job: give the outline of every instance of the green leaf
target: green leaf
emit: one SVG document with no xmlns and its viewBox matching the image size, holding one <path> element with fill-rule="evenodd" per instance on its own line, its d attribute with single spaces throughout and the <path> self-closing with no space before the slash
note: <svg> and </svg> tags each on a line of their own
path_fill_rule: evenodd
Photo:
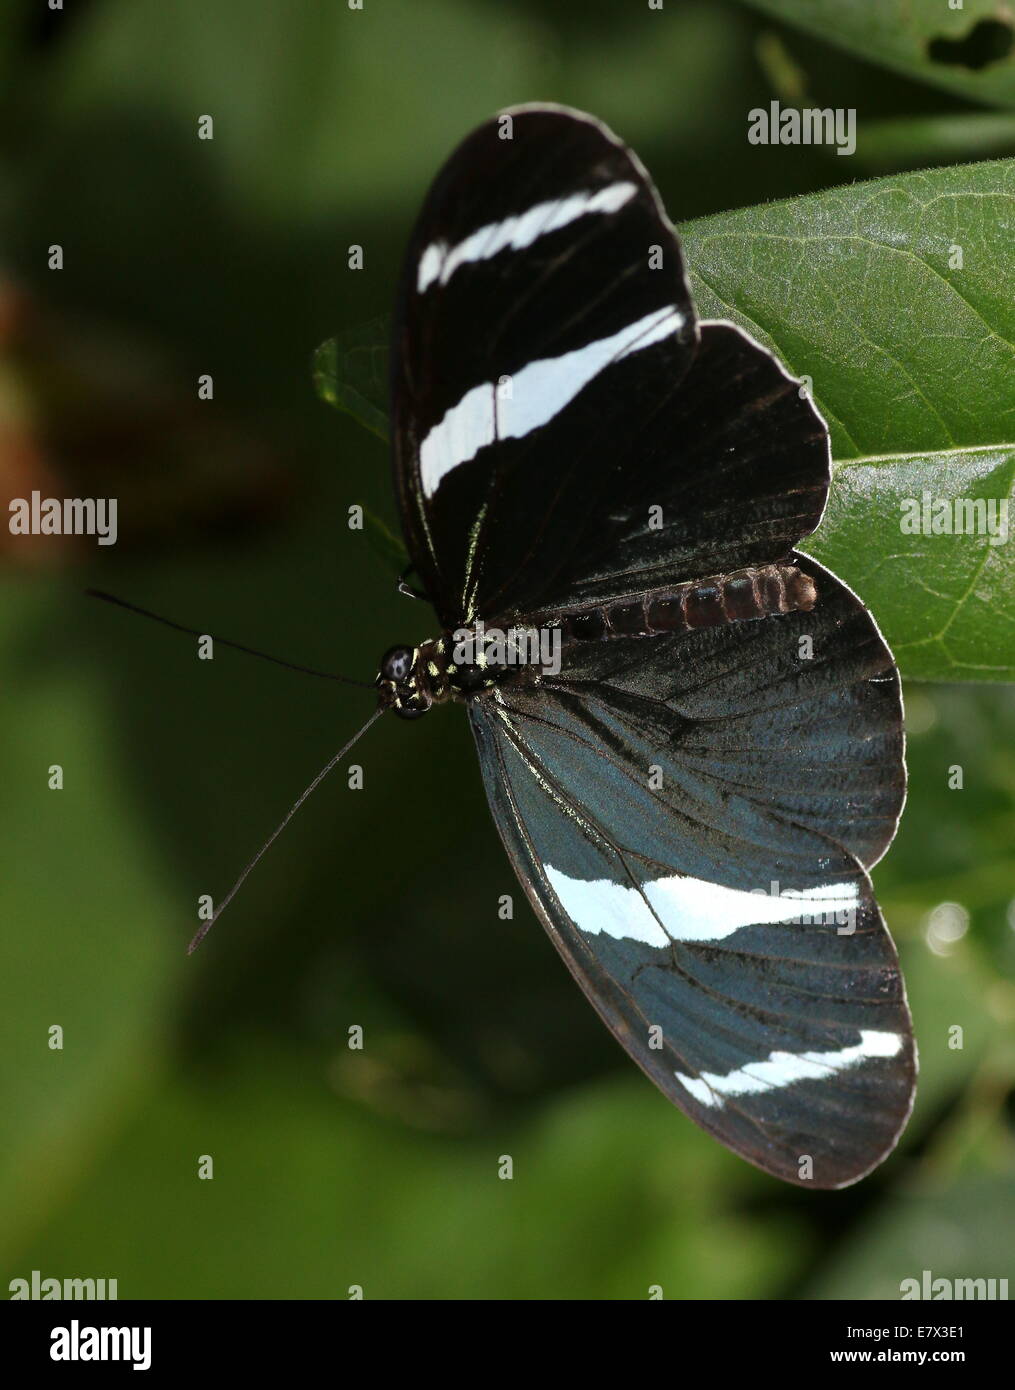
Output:
<svg viewBox="0 0 1015 1390">
<path fill-rule="evenodd" d="M 794 374 L 812 378 L 814 399 L 829 423 L 836 468 L 825 519 L 807 548 L 857 590 L 878 618 L 905 675 L 919 679 L 1015 680 L 1015 573 L 1010 546 L 983 534 L 905 534 L 902 528 L 905 501 L 936 503 L 1009 503 L 1015 471 L 1015 310 L 1010 290 L 1015 274 L 1015 162 L 999 161 L 895 177 L 696 221 L 682 231 L 699 314 L 732 319 L 774 350 Z"/>
<path fill-rule="evenodd" d="M 809 0 L 747 0 L 755 8 L 868 59 L 960 95 L 994 105 L 1015 106 L 1015 31 L 1012 13 L 992 0 L 965 0 L 961 9 L 953 9 L 943 0 L 914 5 L 913 0 Z"/>
<path fill-rule="evenodd" d="M 993 511 L 998 533 L 906 535 L 902 521 L 926 496 L 938 513 L 989 520 L 988 505 L 1010 504 L 1015 470 L 1015 309 L 1009 288 L 1015 279 L 1015 161 L 1000 161 L 900 176 L 699 220 L 681 230 L 700 316 L 733 320 L 774 351 L 794 374 L 811 378 L 815 400 L 829 424 L 836 467 L 827 512 L 808 549 L 858 591 L 876 615 L 906 676 L 928 680 L 1015 680 L 1015 568 L 1011 548 L 1000 539 L 1001 510 Z M 333 388 L 339 403 L 361 418 L 363 394 L 341 378 L 342 364 L 357 355 L 350 350 L 336 360 Z M 346 338 L 376 351 L 373 366 L 383 380 L 379 343 L 388 339 L 383 319 Z"/>
<path fill-rule="evenodd" d="M 388 316 L 381 316 L 359 327 L 344 331 L 320 345 L 313 354 L 312 372 L 315 389 L 322 400 L 348 413 L 383 440 L 388 440 L 387 399 L 388 390 L 387 367 L 388 343 L 390 330 Z"/>
</svg>

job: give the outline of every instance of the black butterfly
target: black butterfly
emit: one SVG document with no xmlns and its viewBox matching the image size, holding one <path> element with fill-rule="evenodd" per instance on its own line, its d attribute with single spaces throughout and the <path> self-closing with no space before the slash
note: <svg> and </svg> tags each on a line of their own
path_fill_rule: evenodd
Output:
<svg viewBox="0 0 1015 1390">
<path fill-rule="evenodd" d="M 792 547 L 819 525 L 831 477 L 827 429 L 812 403 L 769 353 L 731 323 L 697 321 L 676 237 L 642 164 L 598 120 L 560 107 L 518 107 L 479 127 L 451 157 L 432 185 L 408 247 L 394 327 L 392 394 L 395 481 L 410 558 L 443 631 L 436 640 L 387 652 L 378 679 L 382 704 L 409 718 L 453 698 L 466 702 L 495 823 L 529 899 L 578 983 L 623 1046 L 670 1100 L 732 1150 L 775 1176 L 807 1186 L 840 1187 L 866 1175 L 895 1145 L 913 1104 L 915 1053 L 900 967 L 866 874 L 892 841 L 905 795 L 900 683 L 894 661 L 870 613 L 840 580 Z"/>
<path fill-rule="evenodd" d="M 846 585 L 792 546 L 819 525 L 831 477 L 827 429 L 809 399 L 768 352 L 731 323 L 697 321 L 675 233 L 639 160 L 593 117 L 542 104 L 510 110 L 476 130 L 451 157 L 430 189 L 408 249 L 393 332 L 392 377 L 395 483 L 411 560 L 443 629 L 433 641 L 390 649 L 381 661 L 378 710 L 312 781 L 191 941 L 194 950 L 299 807 L 384 711 L 413 719 L 454 698 L 468 707 L 492 813 L 525 892 L 575 978 L 618 1040 L 666 1096 L 709 1133 L 765 1171 L 800 1185 L 841 1187 L 867 1174 L 895 1145 L 913 1104 L 916 1058 L 903 980 L 866 871 L 891 844 L 906 793 L 899 672 L 873 618 Z M 206 635 L 96 589 L 88 592 L 189 634 Z"/>
</svg>

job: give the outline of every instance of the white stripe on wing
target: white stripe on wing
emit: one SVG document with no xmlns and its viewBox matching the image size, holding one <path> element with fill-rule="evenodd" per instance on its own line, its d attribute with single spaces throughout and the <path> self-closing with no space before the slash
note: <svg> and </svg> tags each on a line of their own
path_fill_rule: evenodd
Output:
<svg viewBox="0 0 1015 1390">
<path fill-rule="evenodd" d="M 806 1080 L 821 1080 L 871 1059 L 896 1057 L 902 1049 L 903 1039 L 900 1034 L 862 1029 L 860 1043 L 835 1051 L 793 1053 L 776 1050 L 766 1059 L 750 1063 L 727 1074 L 702 1073 L 699 1078 L 690 1078 L 679 1072 L 673 1072 L 677 1079 L 700 1104 L 710 1108 L 724 1106 L 724 1097 L 758 1093 Z"/>
<path fill-rule="evenodd" d="M 481 227 L 452 248 L 445 242 L 434 242 L 427 246 L 418 263 L 417 290 L 421 295 L 436 281 L 445 286 L 453 273 L 463 264 L 488 259 L 505 249 L 522 250 L 534 243 L 539 237 L 553 232 L 590 213 L 612 213 L 618 211 L 638 190 L 634 182 L 619 182 L 592 192 L 578 192 L 562 199 L 537 204 L 521 214 Z"/>
<path fill-rule="evenodd" d="M 616 939 L 634 940 L 664 948 L 672 941 L 704 942 L 724 939 L 745 926 L 833 920 L 836 915 L 855 912 L 859 905 L 859 886 L 852 882 L 822 885 L 809 890 L 786 890 L 780 895 L 736 889 L 688 876 L 676 875 L 643 883 L 642 889 L 605 879 L 591 881 L 571 878 L 547 863 L 546 874 L 565 910 L 582 932 L 593 935 L 605 932 Z"/>
<path fill-rule="evenodd" d="M 684 315 L 673 305 L 651 313 L 608 337 L 557 357 L 529 363 L 512 377 L 510 398 L 493 383 L 483 383 L 470 389 L 427 434 L 420 447 L 420 474 L 424 494 L 430 498 L 446 475 L 497 439 L 522 437 L 552 420 L 595 377 L 611 363 L 646 348 L 678 332 L 685 322 Z"/>
</svg>

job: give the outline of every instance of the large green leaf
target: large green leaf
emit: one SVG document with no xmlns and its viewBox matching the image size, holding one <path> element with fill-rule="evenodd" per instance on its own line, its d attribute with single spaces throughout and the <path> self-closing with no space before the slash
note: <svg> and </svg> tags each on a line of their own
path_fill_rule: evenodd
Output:
<svg viewBox="0 0 1015 1390">
<path fill-rule="evenodd" d="M 812 378 L 814 398 L 830 424 L 836 469 L 826 517 L 808 549 L 856 587 L 878 617 L 905 674 L 919 679 L 1015 679 L 1015 572 L 1011 546 L 984 535 L 903 533 L 903 502 L 1009 501 L 1015 472 L 1015 196 L 1015 162 L 1001 161 L 911 174 L 700 220 L 684 228 L 684 242 L 700 314 L 733 319 L 775 350 L 795 374 Z"/>
<path fill-rule="evenodd" d="M 945 0 L 831 0 L 748 0 L 754 7 L 869 59 L 956 93 L 991 104 L 1015 107 L 1015 20 L 1010 9 L 992 0 L 965 0 L 961 8 L 953 10 Z"/>
<path fill-rule="evenodd" d="M 794 373 L 810 379 L 815 400 L 829 422 L 836 468 L 829 503 L 821 528 L 807 547 L 858 590 L 877 616 L 907 676 L 932 680 L 1015 680 L 1015 563 L 1001 532 L 1015 474 L 1015 161 L 999 161 L 899 176 L 699 220 L 681 229 L 700 315 L 734 320 L 775 351 Z M 345 350 L 320 359 L 332 374 L 349 371 L 343 381 L 318 372 L 318 390 L 374 429 L 384 401 L 369 385 L 385 379 L 378 363 L 379 322 L 362 329 L 358 340 L 369 353 L 371 374 L 354 373 L 357 356 Z M 942 528 L 944 512 L 965 526 L 994 517 L 996 534 L 905 533 L 917 503 L 920 523 Z"/>
</svg>

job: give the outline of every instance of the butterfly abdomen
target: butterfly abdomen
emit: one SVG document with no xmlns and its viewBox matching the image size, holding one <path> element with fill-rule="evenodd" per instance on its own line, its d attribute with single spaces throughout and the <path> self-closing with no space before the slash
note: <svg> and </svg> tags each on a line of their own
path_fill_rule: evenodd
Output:
<svg viewBox="0 0 1015 1390">
<path fill-rule="evenodd" d="M 601 640 L 682 632 L 813 608 L 817 596 L 813 578 L 792 564 L 772 564 L 740 569 L 725 575 L 712 576 L 565 615 L 562 624 L 565 634 L 579 640 Z"/>
</svg>

